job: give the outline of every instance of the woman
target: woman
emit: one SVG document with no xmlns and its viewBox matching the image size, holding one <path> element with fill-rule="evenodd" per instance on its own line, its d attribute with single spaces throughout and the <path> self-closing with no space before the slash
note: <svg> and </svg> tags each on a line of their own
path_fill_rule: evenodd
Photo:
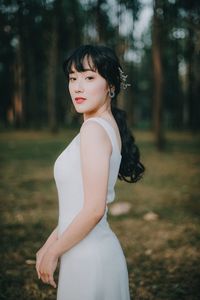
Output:
<svg viewBox="0 0 200 300">
<path fill-rule="evenodd" d="M 113 106 L 121 87 L 126 87 L 126 77 L 123 73 L 115 53 L 107 47 L 86 45 L 78 48 L 72 54 L 63 64 L 64 71 L 67 78 L 69 89 L 73 104 L 77 112 L 83 114 L 84 121 L 78 134 L 56 160 L 54 167 L 54 175 L 58 191 L 59 205 L 59 219 L 58 224 L 43 246 L 37 253 L 36 269 L 39 277 L 43 282 L 56 287 L 53 275 L 60 257 L 60 266 L 57 296 L 58 300 L 130 300 L 127 266 L 124 255 L 119 241 L 107 222 L 107 203 L 114 201 L 115 195 L 114 188 L 117 178 L 130 182 L 136 182 L 142 175 L 144 168 L 139 159 L 139 151 L 130 132 L 127 128 L 124 112 Z"/>
</svg>

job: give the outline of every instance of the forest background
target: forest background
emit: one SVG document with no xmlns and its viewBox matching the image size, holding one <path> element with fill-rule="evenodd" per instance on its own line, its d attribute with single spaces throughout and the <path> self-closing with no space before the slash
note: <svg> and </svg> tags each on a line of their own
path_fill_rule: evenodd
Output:
<svg viewBox="0 0 200 300">
<path fill-rule="evenodd" d="M 69 1 L 65 0 L 45 1 L 4 1 L 0 1 L 0 38 L 1 42 L 0 53 L 0 124 L 1 128 L 39 128 L 48 127 L 54 131 L 63 126 L 77 126 L 77 120 L 81 117 L 73 110 L 67 89 L 66 81 L 62 69 L 62 63 L 72 49 L 82 44 L 95 43 L 104 44 L 113 48 L 119 56 L 123 67 L 131 85 L 126 91 L 121 93 L 117 105 L 127 111 L 127 117 L 130 125 L 139 128 L 154 129 L 157 136 L 158 147 L 162 148 L 164 141 L 162 128 L 195 131 L 200 130 L 200 103 L 199 99 L 200 89 L 200 60 L 199 56 L 200 46 L 200 36 L 199 1 L 169 0 L 164 1 L 114 0 L 79 0 Z M 147 27 L 138 37 L 135 33 L 135 27 L 142 12 L 148 8 L 152 14 Z"/>
<path fill-rule="evenodd" d="M 199 133 L 200 125 L 200 5 L 199 0 L 27 0 L 0 0 L 0 174 L 0 199 L 1 219 L 0 252 L 1 258 L 0 299 L 17 300 L 55 299 L 57 291 L 37 280 L 35 269 L 35 254 L 57 222 L 58 205 L 56 189 L 52 169 L 56 158 L 78 132 L 83 117 L 75 111 L 68 93 L 66 79 L 63 73 L 62 64 L 69 52 L 81 44 L 105 44 L 116 51 L 131 86 L 121 92 L 117 100 L 117 106 L 126 111 L 128 123 L 135 137 L 141 152 L 141 159 L 146 168 L 145 177 L 136 184 L 130 184 L 118 180 L 116 186 L 116 200 L 109 208 L 109 222 L 121 242 L 127 261 L 129 275 L 131 299 L 138 300 L 200 300 L 199 280 L 200 276 L 200 224 L 199 220 L 200 210 L 200 137 Z"/>
</svg>

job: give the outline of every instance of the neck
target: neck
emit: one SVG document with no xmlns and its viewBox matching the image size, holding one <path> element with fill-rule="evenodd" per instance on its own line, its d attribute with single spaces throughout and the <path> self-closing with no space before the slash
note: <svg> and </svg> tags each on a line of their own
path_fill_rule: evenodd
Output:
<svg viewBox="0 0 200 300">
<path fill-rule="evenodd" d="M 107 107 L 103 107 L 96 111 L 91 112 L 87 113 L 84 113 L 83 115 L 84 121 L 92 117 L 108 117 L 112 116 L 111 106 L 109 104 Z"/>
</svg>

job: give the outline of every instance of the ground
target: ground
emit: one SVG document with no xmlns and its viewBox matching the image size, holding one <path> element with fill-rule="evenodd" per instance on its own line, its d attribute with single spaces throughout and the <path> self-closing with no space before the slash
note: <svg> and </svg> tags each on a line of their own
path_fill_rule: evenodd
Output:
<svg viewBox="0 0 200 300">
<path fill-rule="evenodd" d="M 184 132 L 174 133 L 170 132 L 166 133 L 167 142 L 166 151 L 158 152 L 155 148 L 152 133 L 135 131 L 134 134 L 141 151 L 141 158 L 146 168 L 145 176 L 141 181 L 135 184 L 131 184 L 118 180 L 116 187 L 116 203 L 125 201 L 131 203 L 131 209 L 129 213 L 117 216 L 108 215 L 109 223 L 121 242 L 127 260 L 132 300 L 200 300 L 200 294 L 200 224 L 199 220 L 200 208 L 200 174 L 199 135 L 194 135 Z M 57 223 L 58 211 L 57 194 L 53 174 L 53 166 L 55 159 L 77 133 L 77 130 L 66 130 L 52 136 L 49 132 L 29 131 L 7 132 L 0 133 L 0 174 L 1 240 L 0 254 L 1 252 L 0 298 L 12 300 L 55 299 L 56 291 L 52 288 L 43 284 L 37 279 L 34 262 L 36 252 Z M 149 212 L 153 212 L 156 216 L 155 220 L 148 221 L 143 217 Z"/>
</svg>

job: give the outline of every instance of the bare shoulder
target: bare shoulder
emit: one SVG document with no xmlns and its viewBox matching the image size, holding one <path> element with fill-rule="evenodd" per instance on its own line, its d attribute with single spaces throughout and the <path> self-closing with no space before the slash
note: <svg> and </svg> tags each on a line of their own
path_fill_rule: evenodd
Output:
<svg viewBox="0 0 200 300">
<path fill-rule="evenodd" d="M 98 135 L 104 137 L 102 136 L 106 136 L 106 134 L 105 130 L 99 123 L 94 120 L 88 120 L 88 121 L 83 123 L 80 130 L 81 135 Z"/>
<path fill-rule="evenodd" d="M 88 146 L 92 144 L 93 144 L 93 147 L 102 147 L 102 145 L 105 150 L 107 149 L 110 152 L 112 148 L 112 146 L 109 138 L 104 128 L 98 123 L 94 120 L 88 120 L 88 121 L 83 123 L 80 129 L 80 135 L 83 146 L 86 142 Z"/>
</svg>

